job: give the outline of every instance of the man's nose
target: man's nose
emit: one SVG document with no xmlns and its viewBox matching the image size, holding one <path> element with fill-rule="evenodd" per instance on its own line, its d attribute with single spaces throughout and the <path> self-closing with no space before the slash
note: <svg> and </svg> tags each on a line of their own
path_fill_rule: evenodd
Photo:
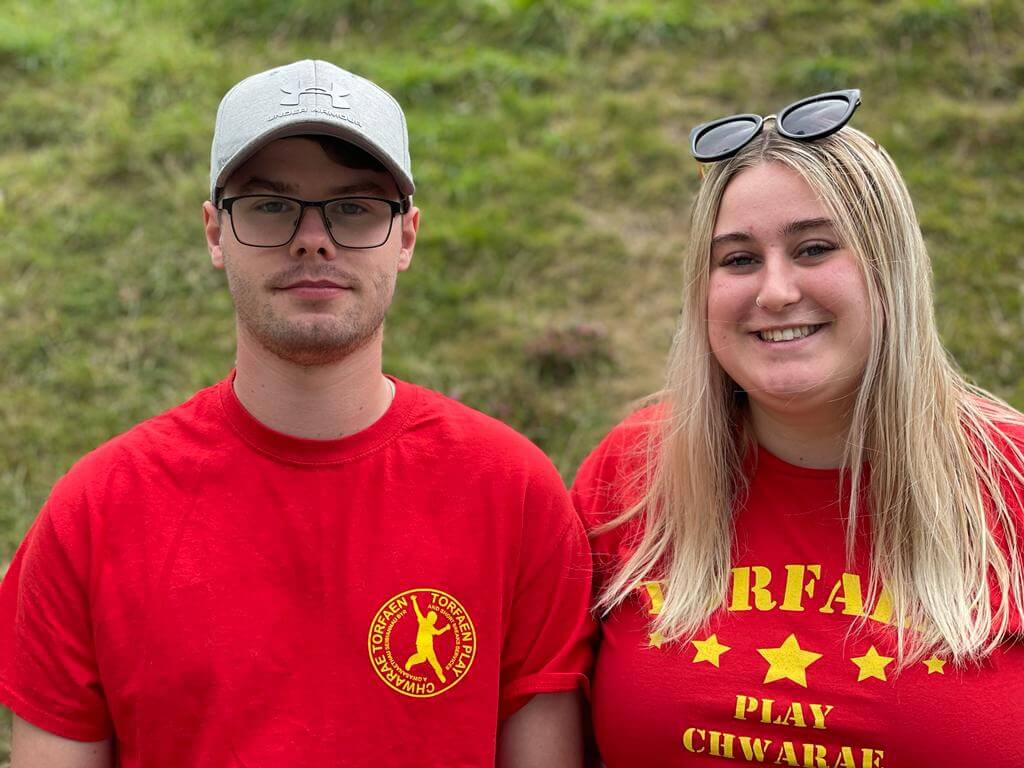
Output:
<svg viewBox="0 0 1024 768">
<path fill-rule="evenodd" d="M 300 257 L 310 254 L 315 254 L 328 259 L 334 258 L 337 254 L 337 247 L 332 239 L 325 219 L 322 210 L 314 207 L 307 207 L 302 213 L 296 232 L 290 245 L 290 250 L 294 256 Z"/>
</svg>

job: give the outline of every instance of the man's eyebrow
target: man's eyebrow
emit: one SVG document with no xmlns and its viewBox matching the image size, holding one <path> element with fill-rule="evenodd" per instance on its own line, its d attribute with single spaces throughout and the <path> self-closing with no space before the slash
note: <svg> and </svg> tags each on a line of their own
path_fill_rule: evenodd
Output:
<svg viewBox="0 0 1024 768">
<path fill-rule="evenodd" d="M 353 195 L 368 194 L 383 197 L 392 197 L 393 193 L 377 182 L 370 180 L 362 180 L 354 183 L 331 187 L 328 191 L 330 197 L 340 197 Z M 248 193 L 254 191 L 269 191 L 276 194 L 287 195 L 294 195 L 297 190 L 296 186 L 285 182 L 254 176 L 249 179 L 239 187 L 239 193 Z"/>
<path fill-rule="evenodd" d="M 785 237 L 791 236 L 812 229 L 828 227 L 834 229 L 835 225 L 834 221 L 829 218 L 817 218 L 790 222 L 781 229 L 781 234 Z"/>
<path fill-rule="evenodd" d="M 355 194 L 368 193 L 382 197 L 390 197 L 394 194 L 381 185 L 371 180 L 364 180 L 351 184 L 338 186 L 330 188 L 329 192 L 333 196 L 345 196 Z"/>
<path fill-rule="evenodd" d="M 295 187 L 286 183 L 254 176 L 239 187 L 239 192 L 248 192 L 254 190 L 268 190 L 277 194 L 283 194 L 294 193 Z"/>
</svg>

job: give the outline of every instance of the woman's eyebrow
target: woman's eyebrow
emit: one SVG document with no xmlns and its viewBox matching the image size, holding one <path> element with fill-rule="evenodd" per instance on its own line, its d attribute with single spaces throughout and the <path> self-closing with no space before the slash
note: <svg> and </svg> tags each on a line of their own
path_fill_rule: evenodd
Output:
<svg viewBox="0 0 1024 768">
<path fill-rule="evenodd" d="M 787 224 L 780 230 L 780 234 L 784 237 L 788 237 L 808 230 L 827 227 L 834 229 L 835 225 L 833 220 L 829 218 L 816 218 L 813 219 L 794 221 Z"/>
<path fill-rule="evenodd" d="M 754 239 L 752 235 L 748 232 L 731 232 L 713 237 L 711 244 L 712 248 L 722 244 L 733 242 L 748 242 Z"/>
<path fill-rule="evenodd" d="M 835 223 L 831 218 L 819 218 L 793 221 L 783 226 L 780 230 L 780 234 L 785 238 L 808 230 L 820 228 L 835 228 Z M 719 245 L 732 242 L 749 242 L 754 240 L 752 233 L 741 231 L 726 233 L 713 237 L 711 243 L 712 248 Z"/>
</svg>

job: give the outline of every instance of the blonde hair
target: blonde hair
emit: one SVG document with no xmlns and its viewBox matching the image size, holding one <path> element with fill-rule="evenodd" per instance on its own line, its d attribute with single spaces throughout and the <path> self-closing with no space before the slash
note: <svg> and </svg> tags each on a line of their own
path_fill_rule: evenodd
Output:
<svg viewBox="0 0 1024 768">
<path fill-rule="evenodd" d="M 724 189 L 740 171 L 764 163 L 780 163 L 800 174 L 834 218 L 840 239 L 860 258 L 872 312 L 870 351 L 855 398 L 843 465 L 851 483 L 846 555 L 852 563 L 859 516 L 867 515 L 871 534 L 869 601 L 876 599 L 884 584 L 891 596 L 900 664 L 909 663 L 933 652 L 945 652 L 957 663 L 982 658 L 1006 638 L 1012 617 L 1021 610 L 1024 587 L 1015 514 L 1022 506 L 1024 455 L 1003 429 L 1024 424 L 1022 416 L 997 398 L 963 380 L 943 350 L 934 321 L 930 263 L 908 191 L 889 155 L 868 136 L 850 127 L 811 143 L 780 138 L 769 121 L 763 133 L 733 158 L 710 166 L 692 208 L 689 250 L 684 268 L 683 308 L 669 359 L 660 425 L 652 429 L 637 502 L 599 532 L 635 519 L 641 523 L 635 549 L 598 595 L 598 611 L 608 612 L 648 579 L 662 580 L 664 603 L 652 626 L 667 639 L 690 639 L 726 601 L 732 561 L 732 511 L 745 490 L 742 461 L 752 438 L 745 423 L 743 395 L 713 357 L 708 342 L 707 301 L 711 239 Z M 865 490 L 868 510 L 858 501 Z M 990 585 L 998 598 L 993 610 Z M 870 465 L 867 479 L 860 467 Z"/>
</svg>

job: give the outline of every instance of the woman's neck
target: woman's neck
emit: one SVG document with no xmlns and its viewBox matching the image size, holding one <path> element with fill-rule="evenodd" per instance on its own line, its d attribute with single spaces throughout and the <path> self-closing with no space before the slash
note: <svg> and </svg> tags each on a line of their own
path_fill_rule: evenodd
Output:
<svg viewBox="0 0 1024 768">
<path fill-rule="evenodd" d="M 824 469 L 841 467 L 844 462 L 850 423 L 849 415 L 845 408 L 828 414 L 816 413 L 797 414 L 793 413 L 780 414 L 761 408 L 752 402 L 749 411 L 751 425 L 757 442 L 769 452 L 786 462 L 803 467 Z"/>
</svg>

